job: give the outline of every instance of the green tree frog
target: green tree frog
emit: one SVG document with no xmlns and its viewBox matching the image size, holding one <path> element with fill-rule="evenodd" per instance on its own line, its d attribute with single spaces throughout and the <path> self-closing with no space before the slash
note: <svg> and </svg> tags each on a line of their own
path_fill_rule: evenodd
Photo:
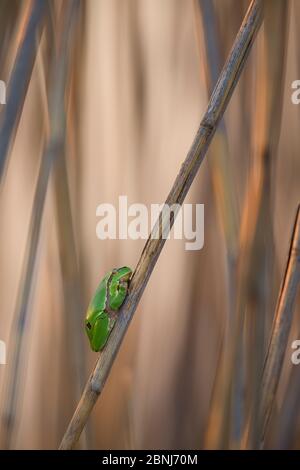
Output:
<svg viewBox="0 0 300 470">
<path fill-rule="evenodd" d="M 118 311 L 124 301 L 127 294 L 129 281 L 133 271 L 127 266 L 115 269 L 107 273 L 100 283 L 88 307 L 85 323 L 85 327 L 90 343 L 91 349 L 96 352 L 100 351 L 104 347 L 115 324 L 117 317 Z"/>
</svg>

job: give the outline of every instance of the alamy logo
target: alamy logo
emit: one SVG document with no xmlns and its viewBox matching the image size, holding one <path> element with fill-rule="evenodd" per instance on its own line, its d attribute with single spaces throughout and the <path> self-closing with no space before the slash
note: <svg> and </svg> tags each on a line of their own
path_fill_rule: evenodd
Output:
<svg viewBox="0 0 300 470">
<path fill-rule="evenodd" d="M 291 347 L 295 350 L 292 354 L 291 356 L 291 360 L 294 365 L 299 365 L 300 363 L 300 340 L 294 340 L 292 343 Z"/>
<path fill-rule="evenodd" d="M 0 80 L 0 104 L 6 104 L 6 85 L 4 81 Z"/>
<path fill-rule="evenodd" d="M 141 239 L 147 239 L 150 232 L 153 239 L 161 238 L 166 239 L 170 238 L 171 221 L 175 219 L 173 229 L 173 233 L 174 239 L 183 239 L 188 240 L 185 244 L 185 250 L 199 250 L 203 248 L 204 242 L 204 204 L 183 204 L 183 206 L 176 204 L 170 206 L 166 204 L 151 204 L 150 214 L 146 205 L 138 203 L 132 204 L 128 206 L 127 196 L 119 196 L 119 204 L 118 211 L 112 204 L 106 203 L 100 204 L 96 210 L 96 216 L 101 218 L 96 227 L 96 234 L 99 239 L 130 239 L 134 240 Z"/>
<path fill-rule="evenodd" d="M 0 365 L 5 365 L 6 363 L 6 346 L 5 342 L 0 340 Z"/>
</svg>

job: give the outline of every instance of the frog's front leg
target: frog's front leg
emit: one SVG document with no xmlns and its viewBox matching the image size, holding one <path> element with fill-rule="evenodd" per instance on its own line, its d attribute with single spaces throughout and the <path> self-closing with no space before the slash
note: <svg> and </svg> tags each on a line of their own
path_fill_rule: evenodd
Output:
<svg viewBox="0 0 300 470">
<path fill-rule="evenodd" d="M 126 281 L 120 280 L 116 280 L 112 279 L 109 290 L 109 304 L 111 309 L 114 310 L 118 310 L 123 303 L 127 294 L 128 284 Z"/>
</svg>

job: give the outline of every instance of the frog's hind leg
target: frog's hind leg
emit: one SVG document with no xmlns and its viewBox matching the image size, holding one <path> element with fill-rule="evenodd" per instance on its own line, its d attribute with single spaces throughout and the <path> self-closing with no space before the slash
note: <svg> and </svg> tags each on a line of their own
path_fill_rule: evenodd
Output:
<svg viewBox="0 0 300 470">
<path fill-rule="evenodd" d="M 110 327 L 110 323 L 109 318 L 107 314 L 104 314 L 99 316 L 94 325 L 94 332 L 93 336 L 91 340 L 91 346 L 93 351 L 98 352 L 104 347 L 109 336 L 111 328 Z"/>
</svg>

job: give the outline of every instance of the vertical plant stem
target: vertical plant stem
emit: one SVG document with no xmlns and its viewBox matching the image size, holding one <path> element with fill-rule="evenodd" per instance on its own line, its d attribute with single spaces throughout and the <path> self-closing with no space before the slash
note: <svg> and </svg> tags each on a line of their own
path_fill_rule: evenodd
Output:
<svg viewBox="0 0 300 470">
<path fill-rule="evenodd" d="M 228 298 L 226 313 L 224 336 L 222 340 L 222 350 L 228 347 L 234 319 L 233 313 L 235 309 L 235 268 L 237 251 L 238 227 L 237 200 L 230 161 L 228 141 L 224 118 L 220 123 L 209 151 L 210 155 L 210 167 L 219 219 L 225 241 L 227 260 Z M 209 0 L 198 0 L 195 4 L 199 50 L 201 50 L 201 31 L 203 31 L 204 41 L 205 69 L 206 85 L 209 94 L 212 90 L 214 85 L 217 81 L 221 66 L 221 51 L 216 14 L 213 3 Z M 228 424 L 226 413 L 222 398 L 224 381 L 223 374 L 224 365 L 221 359 L 216 372 L 206 432 L 206 438 L 208 446 L 213 445 L 218 442 L 217 446 L 224 447 L 224 436 L 229 430 L 222 432 Z M 220 426 L 215 426 L 215 418 L 217 414 L 221 421 Z M 201 13 L 201 27 L 198 20 L 199 13 Z M 221 358 L 226 356 L 221 354 Z"/>
<path fill-rule="evenodd" d="M 84 386 L 86 376 L 85 371 L 85 357 L 84 338 L 82 334 L 82 326 L 83 304 L 75 237 L 68 177 L 67 149 L 72 154 L 72 148 L 76 144 L 75 137 L 79 128 L 75 119 L 78 114 L 78 110 L 74 109 L 74 95 L 78 90 L 75 86 L 75 78 L 79 72 L 74 70 L 76 64 L 73 56 L 72 58 L 69 75 L 69 90 L 65 98 L 68 104 L 66 109 L 67 131 L 65 135 L 60 156 L 55 160 L 54 169 L 54 185 L 59 254 L 62 278 L 64 306 L 63 329 L 71 333 L 63 341 L 63 353 L 66 357 L 66 364 L 63 368 L 62 379 L 67 384 L 72 377 L 73 382 L 73 397 L 66 397 L 69 406 L 74 406 L 80 397 L 81 391 Z M 78 22 L 72 44 L 72 56 L 76 53 L 77 43 L 83 38 L 80 33 L 79 22 L 84 5 L 80 3 L 80 11 L 78 11 Z M 54 20 L 49 25 L 49 39 L 52 45 L 56 43 L 56 30 Z M 60 427 L 66 425 L 60 410 L 58 410 Z M 85 432 L 81 440 L 82 446 L 86 447 L 87 436 Z M 68 368 L 69 377 L 65 373 Z"/>
<path fill-rule="evenodd" d="M 71 208 L 71 204 L 68 183 L 66 161 L 63 154 L 55 161 L 55 170 L 54 174 L 56 203 L 57 222 L 58 228 L 59 251 L 62 275 L 64 302 L 64 310 L 65 314 L 64 318 L 66 330 L 70 332 L 66 341 L 70 376 L 73 377 L 74 382 L 73 393 L 74 393 L 72 402 L 75 403 L 80 397 L 81 391 L 84 385 L 85 375 L 85 359 L 82 329 L 82 322 L 83 305 L 79 277 L 79 273 Z"/>
<path fill-rule="evenodd" d="M 247 368 L 246 386 L 247 394 L 244 401 L 245 417 L 252 423 L 247 432 L 245 426 L 241 429 L 248 434 L 248 446 L 256 449 L 259 445 L 259 418 L 258 414 L 259 404 L 261 398 L 259 393 L 261 376 L 266 347 L 266 330 L 268 315 L 271 309 L 271 296 L 273 288 L 273 274 L 272 261 L 274 257 L 273 225 L 272 218 L 274 204 L 273 199 L 272 177 L 275 173 L 277 150 L 280 133 L 285 73 L 285 63 L 288 35 L 289 3 L 278 0 L 264 0 L 264 34 L 259 37 L 256 85 L 254 130 L 252 160 L 249 181 L 244 204 L 240 238 L 240 249 L 238 265 L 239 291 L 238 305 L 239 315 L 246 319 L 246 326 Z M 240 433 L 233 441 L 233 446 L 240 446 L 243 437 Z M 232 404 L 236 403 L 236 397 L 233 392 Z M 248 406 L 246 415 L 246 402 Z"/>
</svg>

